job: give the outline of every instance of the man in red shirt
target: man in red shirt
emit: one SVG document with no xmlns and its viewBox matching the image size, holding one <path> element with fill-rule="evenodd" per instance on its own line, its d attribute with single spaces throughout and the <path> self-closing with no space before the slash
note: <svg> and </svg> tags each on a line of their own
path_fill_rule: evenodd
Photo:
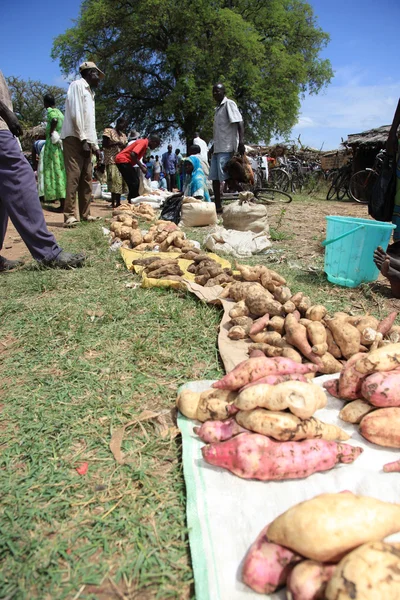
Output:
<svg viewBox="0 0 400 600">
<path fill-rule="evenodd" d="M 145 176 L 147 172 L 147 167 L 140 161 L 146 154 L 148 147 L 152 150 L 160 146 L 161 142 L 160 137 L 156 134 L 151 134 L 148 138 L 140 139 L 129 145 L 115 157 L 115 162 L 119 170 L 129 189 L 128 199 L 139 197 L 139 184 L 140 182 L 138 170 L 136 166 L 140 168 Z"/>
</svg>

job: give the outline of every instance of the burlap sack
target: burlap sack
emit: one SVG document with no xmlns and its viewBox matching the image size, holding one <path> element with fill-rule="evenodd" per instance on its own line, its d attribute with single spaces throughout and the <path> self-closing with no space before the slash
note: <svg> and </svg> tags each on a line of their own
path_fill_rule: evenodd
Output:
<svg viewBox="0 0 400 600">
<path fill-rule="evenodd" d="M 238 200 L 225 207 L 223 213 L 223 226 L 227 229 L 242 231 L 252 231 L 256 233 L 262 232 L 268 235 L 269 231 L 269 227 L 266 206 L 261 204 L 257 204 L 251 201 L 251 199 L 244 199 L 245 193 L 240 195 Z"/>
<path fill-rule="evenodd" d="M 185 197 L 182 202 L 181 217 L 180 225 L 186 227 L 193 227 L 215 225 L 217 222 L 217 216 L 214 202 L 206 202 L 195 198 Z"/>
</svg>

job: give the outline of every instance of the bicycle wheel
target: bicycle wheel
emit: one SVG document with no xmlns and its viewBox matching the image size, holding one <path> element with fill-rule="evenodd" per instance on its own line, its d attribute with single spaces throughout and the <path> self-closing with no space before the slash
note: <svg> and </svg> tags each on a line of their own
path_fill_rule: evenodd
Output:
<svg viewBox="0 0 400 600">
<path fill-rule="evenodd" d="M 377 180 L 378 176 L 376 172 L 372 170 L 363 170 L 357 172 L 351 177 L 349 187 L 349 191 L 352 199 L 353 199 L 357 202 L 364 204 L 368 204 L 374 184 Z"/>
<path fill-rule="evenodd" d="M 332 179 L 332 182 L 328 191 L 326 199 L 328 200 L 332 200 L 336 198 L 337 190 L 337 183 L 339 179 L 340 175 L 339 174 L 335 174 L 337 175 Z"/>
<path fill-rule="evenodd" d="M 283 191 L 283 192 L 287 192 L 289 188 L 290 184 L 290 178 L 288 174 L 282 169 L 276 168 L 269 171 L 268 183 L 268 187 Z"/>
<path fill-rule="evenodd" d="M 291 203 L 292 199 L 291 195 L 283 191 L 268 187 L 269 188 L 259 188 L 253 190 L 254 195 L 258 203 L 269 204 Z"/>
<path fill-rule="evenodd" d="M 348 173 L 344 173 L 340 178 L 336 186 L 337 190 L 337 199 L 341 201 L 341 200 L 345 199 L 346 194 L 348 198 L 350 198 L 349 193 L 349 185 L 350 177 Z"/>
</svg>

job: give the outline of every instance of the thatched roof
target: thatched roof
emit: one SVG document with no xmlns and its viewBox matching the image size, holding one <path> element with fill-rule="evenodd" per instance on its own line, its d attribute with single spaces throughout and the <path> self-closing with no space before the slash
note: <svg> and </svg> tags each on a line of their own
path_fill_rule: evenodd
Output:
<svg viewBox="0 0 400 600">
<path fill-rule="evenodd" d="M 368 146 L 372 147 L 379 146 L 383 146 L 386 142 L 391 125 L 387 125 L 360 133 L 352 134 L 348 135 L 348 138 L 345 143 L 350 146 Z"/>
</svg>

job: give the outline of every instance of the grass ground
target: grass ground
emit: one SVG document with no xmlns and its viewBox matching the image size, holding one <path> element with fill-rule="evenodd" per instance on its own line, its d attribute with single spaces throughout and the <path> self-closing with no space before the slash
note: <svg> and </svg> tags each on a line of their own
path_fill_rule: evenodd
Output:
<svg viewBox="0 0 400 600">
<path fill-rule="evenodd" d="M 133 280 L 117 254 L 111 253 L 96 223 L 60 234 L 65 247 L 86 250 L 90 258 L 86 268 L 67 272 L 29 268 L 2 276 L 0 290 L 0 561 L 0 599 L 81 600 L 193 598 L 193 580 L 185 526 L 185 489 L 182 472 L 180 438 L 176 434 L 169 411 L 174 404 L 177 388 L 187 380 L 219 377 L 222 373 L 216 346 L 220 309 L 202 304 L 191 295 L 167 290 L 126 287 Z M 353 291 L 328 285 L 322 272 L 322 256 L 299 255 L 299 232 L 291 223 L 297 210 L 315 215 L 316 202 L 303 197 L 282 218 L 278 209 L 270 218 L 281 239 L 273 245 L 279 252 L 248 261 L 272 263 L 286 278 L 294 291 L 303 290 L 333 309 L 385 313 L 387 299 L 371 285 Z M 139 421 L 128 429 L 122 446 L 128 463 L 118 466 L 109 449 L 111 434 L 131 420 Z M 319 229 L 309 232 L 317 247 L 322 234 Z M 80 476 L 75 469 L 88 462 L 88 474 Z M 160 418 L 148 420 L 146 410 L 162 414 Z"/>
</svg>

